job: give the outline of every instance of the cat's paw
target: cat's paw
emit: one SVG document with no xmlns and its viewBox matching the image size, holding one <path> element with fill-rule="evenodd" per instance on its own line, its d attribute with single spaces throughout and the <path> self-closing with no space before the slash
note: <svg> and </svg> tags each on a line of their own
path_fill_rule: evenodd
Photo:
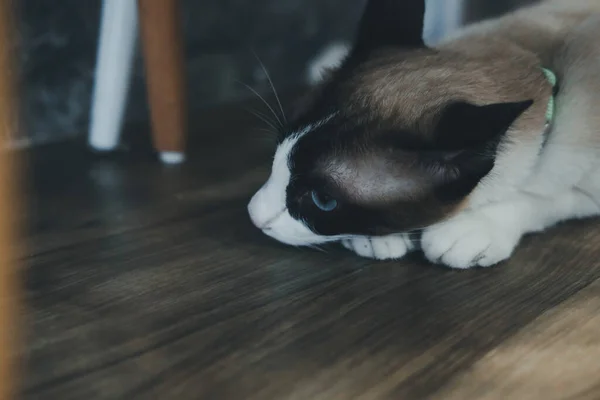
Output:
<svg viewBox="0 0 600 400">
<path fill-rule="evenodd" d="M 520 236 L 506 229 L 483 215 L 472 214 L 458 217 L 445 223 L 431 227 L 424 232 L 421 241 L 421 247 L 427 259 L 434 263 L 441 264 L 454 268 L 463 269 L 474 267 L 489 267 L 509 258 L 513 252 L 519 240 Z"/>
<path fill-rule="evenodd" d="M 407 235 L 400 234 L 377 237 L 358 237 L 347 239 L 342 241 L 343 246 L 359 255 L 363 257 L 379 260 L 389 260 L 403 258 L 409 251 L 413 249 L 413 245 L 410 239 Z"/>
</svg>

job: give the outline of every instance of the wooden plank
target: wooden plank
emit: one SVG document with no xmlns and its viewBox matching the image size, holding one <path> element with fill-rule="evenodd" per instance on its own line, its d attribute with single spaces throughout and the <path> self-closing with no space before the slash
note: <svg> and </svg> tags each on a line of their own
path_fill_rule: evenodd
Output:
<svg viewBox="0 0 600 400">
<path fill-rule="evenodd" d="M 440 391 L 439 399 L 449 400 L 478 399 L 541 399 L 548 400 L 568 399 L 595 400 L 600 398 L 600 279 L 560 306 L 549 311 L 522 329 L 520 333 L 488 353 L 471 368 Z"/>
<path fill-rule="evenodd" d="M 16 397 L 17 385 L 16 363 L 18 328 L 18 314 L 19 296 L 15 249 L 17 245 L 15 238 L 14 225 L 16 210 L 14 185 L 16 178 L 16 165 L 11 154 L 4 152 L 0 157 L 0 399 L 7 400 Z M 1 0 L 0 5 L 0 136 L 3 147 L 14 138 L 17 131 L 17 111 L 15 91 L 16 73 L 13 63 L 14 59 L 12 53 L 15 37 L 12 31 L 13 15 L 12 0 Z"/>
<path fill-rule="evenodd" d="M 272 151 L 255 139 L 241 109 L 210 109 L 196 116 L 202 132 L 189 145 L 195 156 L 180 168 L 166 170 L 149 158 L 90 161 L 57 147 L 54 155 L 42 148 L 46 161 L 37 165 L 30 200 L 29 236 L 27 294 L 31 330 L 28 336 L 25 398 L 70 400 L 105 398 L 225 399 L 374 400 L 423 399 L 455 390 L 451 384 L 485 357 L 531 327 L 531 323 L 600 279 L 600 220 L 572 222 L 526 238 L 509 261 L 495 268 L 459 272 L 435 267 L 415 256 L 396 262 L 376 262 L 362 259 L 333 245 L 326 253 L 280 245 L 259 232 L 250 222 L 245 207 L 253 191 L 267 178 Z M 584 313 L 576 325 L 586 323 L 589 313 Z"/>
</svg>

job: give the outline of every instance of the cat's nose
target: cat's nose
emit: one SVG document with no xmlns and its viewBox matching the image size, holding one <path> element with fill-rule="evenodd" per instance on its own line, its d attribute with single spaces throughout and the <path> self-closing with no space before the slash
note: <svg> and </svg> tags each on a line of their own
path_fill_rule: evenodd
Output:
<svg viewBox="0 0 600 400">
<path fill-rule="evenodd" d="M 249 203 L 247 209 L 248 209 L 248 213 L 253 224 L 259 229 L 263 229 L 268 219 L 268 212 L 262 191 L 263 190 L 259 190 L 252 198 Z"/>
</svg>

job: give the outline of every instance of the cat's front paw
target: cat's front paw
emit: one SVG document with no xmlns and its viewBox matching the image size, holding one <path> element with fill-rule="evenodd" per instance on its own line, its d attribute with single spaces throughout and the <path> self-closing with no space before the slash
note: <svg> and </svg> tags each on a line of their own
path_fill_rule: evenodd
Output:
<svg viewBox="0 0 600 400">
<path fill-rule="evenodd" d="M 498 224 L 493 220 L 484 216 L 475 214 L 471 215 L 460 216 L 445 223 L 431 227 L 424 232 L 421 241 L 421 247 L 427 259 L 434 263 L 441 264 L 454 268 L 463 269 L 474 267 L 487 267 L 492 266 L 510 257 L 520 238 L 518 234 L 511 232 Z"/>
<path fill-rule="evenodd" d="M 343 246 L 359 255 L 363 257 L 379 260 L 389 260 L 402 258 L 414 247 L 409 237 L 403 234 L 393 235 L 377 237 L 358 237 L 347 239 L 342 241 Z"/>
</svg>

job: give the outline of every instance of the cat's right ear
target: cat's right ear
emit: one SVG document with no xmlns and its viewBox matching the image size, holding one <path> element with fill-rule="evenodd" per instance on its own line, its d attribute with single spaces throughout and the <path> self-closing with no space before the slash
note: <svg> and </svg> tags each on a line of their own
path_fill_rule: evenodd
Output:
<svg viewBox="0 0 600 400">
<path fill-rule="evenodd" d="M 425 0 L 368 0 L 361 19 L 352 52 L 352 56 L 359 56 L 382 47 L 393 46 L 407 48 L 417 48 L 425 46 L 423 39 L 423 31 L 425 12 Z"/>
</svg>

